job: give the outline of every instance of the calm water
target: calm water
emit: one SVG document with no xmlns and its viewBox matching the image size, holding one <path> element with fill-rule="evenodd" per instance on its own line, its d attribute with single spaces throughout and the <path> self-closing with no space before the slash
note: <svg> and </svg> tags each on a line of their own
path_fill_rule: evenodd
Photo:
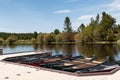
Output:
<svg viewBox="0 0 120 80">
<path fill-rule="evenodd" d="M 73 54 L 73 56 L 79 55 L 81 54 L 88 57 L 94 54 L 96 54 L 97 59 L 98 58 L 102 58 L 108 56 L 110 56 L 111 61 L 115 61 L 113 60 L 117 61 L 120 60 L 120 45 L 112 44 L 87 44 L 81 45 L 83 44 L 80 44 L 76 45 L 1 45 L 0 47 L 4 48 L 3 49 L 3 53 L 1 54 L 7 54 L 15 52 L 28 51 L 38 50 L 41 51 L 52 51 L 53 53 L 53 55 L 60 54 Z"/>
</svg>

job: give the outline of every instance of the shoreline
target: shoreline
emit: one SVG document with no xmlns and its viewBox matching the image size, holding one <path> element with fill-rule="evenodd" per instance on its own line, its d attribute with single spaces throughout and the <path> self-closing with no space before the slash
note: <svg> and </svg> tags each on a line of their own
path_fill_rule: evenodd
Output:
<svg viewBox="0 0 120 80">
<path fill-rule="evenodd" d="M 51 44 L 120 44 L 120 42 L 114 41 L 115 42 L 102 41 L 100 42 L 52 42 L 48 43 L 48 45 Z M 46 43 L 38 42 L 34 42 L 36 43 L 31 42 L 27 41 L 29 42 L 24 41 L 26 42 L 21 41 L 23 42 L 18 42 L 8 43 L 4 42 L 0 44 L 1 45 L 36 45 L 34 44 L 43 45 Z"/>
</svg>

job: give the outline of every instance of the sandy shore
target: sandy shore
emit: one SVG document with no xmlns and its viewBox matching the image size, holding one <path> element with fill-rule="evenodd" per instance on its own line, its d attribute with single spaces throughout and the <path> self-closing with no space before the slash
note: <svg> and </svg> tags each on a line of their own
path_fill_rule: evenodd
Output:
<svg viewBox="0 0 120 80">
<path fill-rule="evenodd" d="M 5 79 L 10 80 L 120 80 L 120 70 L 113 74 L 109 75 L 101 75 L 97 76 L 99 75 L 93 76 L 77 76 L 65 74 L 61 73 L 53 72 L 47 70 L 43 70 L 39 68 L 38 69 L 33 67 L 21 65 L 11 63 L 7 63 L 2 61 L 0 61 L 0 80 L 7 80 Z M 3 55 L 0 56 L 0 60 L 4 58 L 13 56 L 26 55 L 26 54 L 26 53 L 22 53 L 21 54 L 17 54 Z M 34 54 L 37 52 L 30 52 L 28 53 L 27 54 Z"/>
</svg>

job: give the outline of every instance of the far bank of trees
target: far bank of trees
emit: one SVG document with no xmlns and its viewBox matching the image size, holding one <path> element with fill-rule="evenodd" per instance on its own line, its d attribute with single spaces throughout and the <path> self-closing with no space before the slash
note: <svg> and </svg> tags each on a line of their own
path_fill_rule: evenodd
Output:
<svg viewBox="0 0 120 80">
<path fill-rule="evenodd" d="M 91 18 L 91 22 L 87 26 L 82 28 L 81 26 L 83 25 L 79 26 L 81 27 L 81 31 L 77 34 L 75 38 L 77 40 L 75 41 L 85 42 L 89 42 L 104 41 L 108 41 L 110 42 L 115 41 L 119 39 L 119 33 L 120 35 L 119 30 L 120 26 L 118 25 L 116 25 L 116 21 L 115 18 L 114 18 L 110 15 L 105 12 L 102 13 L 101 21 L 99 15 L 96 16 L 96 19 Z"/>
<path fill-rule="evenodd" d="M 63 31 L 59 31 L 59 29 L 55 29 L 53 32 L 49 33 L 39 33 L 35 31 L 34 33 L 7 33 L 1 32 L 0 35 L 0 43 L 5 43 L 3 42 L 11 43 L 18 42 L 18 43 L 23 41 L 24 43 L 25 41 L 28 42 L 36 44 L 39 43 L 44 44 L 42 43 L 48 44 L 52 42 L 58 42 L 56 43 L 67 42 L 83 42 L 81 43 L 88 42 L 104 42 L 102 41 L 109 42 L 114 42 L 120 39 L 120 25 L 118 24 L 116 24 L 116 19 L 107 13 L 105 12 L 103 12 L 101 18 L 98 13 L 95 18 L 91 18 L 90 23 L 88 25 L 84 25 L 84 23 L 80 24 L 80 25 L 76 31 L 72 29 L 72 25 L 69 17 L 66 17 L 64 21 L 64 24 Z"/>
</svg>

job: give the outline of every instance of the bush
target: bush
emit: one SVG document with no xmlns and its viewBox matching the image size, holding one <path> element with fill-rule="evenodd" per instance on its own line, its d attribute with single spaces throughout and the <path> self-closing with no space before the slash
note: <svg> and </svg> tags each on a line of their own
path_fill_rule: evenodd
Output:
<svg viewBox="0 0 120 80">
<path fill-rule="evenodd" d="M 45 34 L 44 37 L 44 42 L 48 44 L 48 43 L 56 41 L 55 40 L 55 36 L 52 34 Z"/>
<path fill-rule="evenodd" d="M 34 45 L 36 43 L 36 39 L 34 38 L 32 38 L 31 41 Z"/>
<path fill-rule="evenodd" d="M 0 38 L 0 44 L 4 42 L 4 39 L 2 38 Z"/>
<path fill-rule="evenodd" d="M 17 36 L 13 35 L 10 35 L 7 39 L 6 41 L 9 43 L 16 42 L 18 40 Z"/>
<path fill-rule="evenodd" d="M 80 32 L 79 34 L 76 34 L 75 37 L 75 41 L 78 42 L 83 42 L 83 36 Z"/>
<path fill-rule="evenodd" d="M 57 43 L 58 42 L 62 42 L 62 36 L 63 35 L 60 34 L 56 35 L 55 39 Z"/>
</svg>

